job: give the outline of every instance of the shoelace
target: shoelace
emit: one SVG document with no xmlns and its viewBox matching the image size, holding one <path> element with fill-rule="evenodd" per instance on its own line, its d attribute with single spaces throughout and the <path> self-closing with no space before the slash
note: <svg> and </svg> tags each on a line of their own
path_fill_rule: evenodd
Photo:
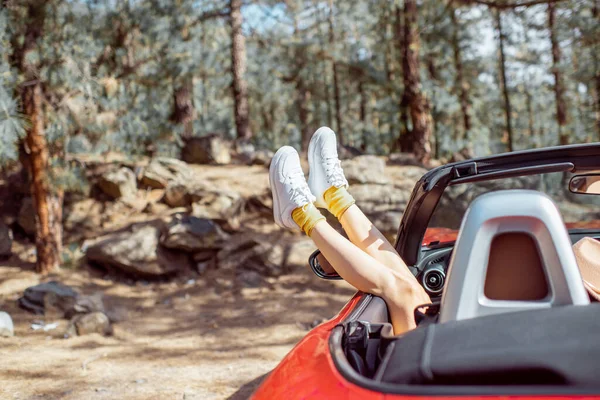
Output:
<svg viewBox="0 0 600 400">
<path fill-rule="evenodd" d="M 293 171 L 285 177 L 285 183 L 291 186 L 290 198 L 295 204 L 299 205 L 304 203 L 311 202 L 310 195 L 310 190 L 306 181 L 302 169 L 293 170 Z"/>
<path fill-rule="evenodd" d="M 338 187 L 345 186 L 346 182 L 341 165 L 341 161 L 336 157 L 325 157 L 325 169 L 327 180 L 332 186 Z"/>
</svg>

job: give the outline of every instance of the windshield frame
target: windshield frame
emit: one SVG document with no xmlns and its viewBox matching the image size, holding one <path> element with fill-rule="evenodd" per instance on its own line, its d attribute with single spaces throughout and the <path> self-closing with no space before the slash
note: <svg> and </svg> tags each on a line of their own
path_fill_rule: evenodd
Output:
<svg viewBox="0 0 600 400">
<path fill-rule="evenodd" d="M 408 265 L 415 265 L 418 260 L 422 242 L 431 217 L 446 188 L 451 185 L 479 181 L 483 181 L 530 175 L 548 172 L 570 172 L 575 173 L 596 172 L 600 171 L 600 143 L 560 146 L 506 153 L 448 164 L 436 168 L 428 172 L 416 183 L 399 226 L 395 248 Z"/>
</svg>

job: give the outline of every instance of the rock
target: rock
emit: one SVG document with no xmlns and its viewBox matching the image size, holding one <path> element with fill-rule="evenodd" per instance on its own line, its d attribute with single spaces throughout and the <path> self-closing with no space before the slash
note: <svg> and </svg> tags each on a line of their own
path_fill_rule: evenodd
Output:
<svg viewBox="0 0 600 400">
<path fill-rule="evenodd" d="M 213 220 L 220 224 L 225 230 L 235 230 L 239 229 L 239 218 L 243 212 L 244 200 L 239 192 L 228 190 L 214 190 L 216 191 L 205 192 L 201 198 L 195 201 L 192 205 L 192 215 L 199 218 L 205 218 Z"/>
<path fill-rule="evenodd" d="M 355 157 L 360 156 L 364 154 L 361 150 L 355 147 L 349 146 L 344 146 L 340 145 L 339 147 L 338 145 L 338 153 L 341 160 L 345 160 L 354 158 Z"/>
<path fill-rule="evenodd" d="M 254 288 L 264 286 L 266 282 L 264 278 L 256 271 L 242 271 L 236 275 L 236 282 L 239 286 L 249 288 Z"/>
<path fill-rule="evenodd" d="M 144 170 L 141 180 L 141 184 L 157 189 L 162 189 L 166 188 L 169 182 L 176 181 L 184 182 L 192 178 L 193 174 L 191 168 L 184 162 L 178 159 L 163 157 L 159 157 L 152 160 Z"/>
<path fill-rule="evenodd" d="M 94 312 L 105 312 L 105 309 L 103 301 L 103 297 L 102 293 L 96 293 L 89 296 L 78 296 L 75 302 L 73 309 L 73 313 L 82 314 Z M 67 318 L 71 316 L 67 314 Z"/>
<path fill-rule="evenodd" d="M 86 253 L 88 261 L 99 264 L 108 268 L 115 268 L 125 273 L 138 278 L 156 277 L 175 273 L 190 267 L 189 259 L 186 254 L 159 246 L 159 241 L 164 225 L 158 220 L 153 223 L 145 223 L 135 224 L 123 231 L 107 235 L 89 246 Z"/>
<path fill-rule="evenodd" d="M 251 160 L 251 164 L 254 165 L 263 165 L 267 167 L 269 167 L 272 159 L 274 155 L 274 152 L 266 149 L 260 149 L 255 152 Z"/>
<path fill-rule="evenodd" d="M 205 136 L 190 138 L 183 145 L 181 157 L 185 162 L 197 164 L 229 164 L 231 161 L 231 143 L 223 139 L 217 134 L 213 134 Z"/>
<path fill-rule="evenodd" d="M 75 316 L 71 321 L 71 323 L 75 330 L 78 336 L 94 333 L 98 333 L 107 336 L 112 335 L 113 331 L 109 318 L 103 312 L 94 312 Z"/>
<path fill-rule="evenodd" d="M 250 270 L 258 273 L 262 276 L 278 276 L 288 272 L 294 267 L 306 264 L 306 261 L 310 252 L 305 252 L 308 248 L 303 245 L 297 246 L 295 243 L 281 240 L 281 235 L 279 234 L 260 237 L 255 235 L 241 234 L 237 237 L 232 238 L 228 244 L 217 255 L 217 266 L 222 269 L 245 270 Z M 314 250 L 314 245 L 309 248 Z"/>
<path fill-rule="evenodd" d="M 55 281 L 50 281 L 34 286 L 30 287 L 25 290 L 23 296 L 17 301 L 20 307 L 39 315 L 46 314 L 46 312 L 57 312 L 62 315 L 70 312 L 74 308 L 78 295 L 76 291 L 70 287 Z"/>
<path fill-rule="evenodd" d="M 377 212 L 400 211 L 404 210 L 410 198 L 411 191 L 400 188 L 390 185 L 366 184 L 362 185 L 350 185 L 349 191 L 355 199 L 357 203 L 361 208 L 370 212 Z"/>
<path fill-rule="evenodd" d="M 419 162 L 414 154 L 410 153 L 393 153 L 389 155 L 387 162 L 389 166 L 390 165 L 416 166 L 423 167 L 423 164 Z"/>
<path fill-rule="evenodd" d="M 211 220 L 204 218 L 199 218 L 192 216 L 175 216 L 171 222 L 165 233 L 161 236 L 160 243 L 167 248 L 181 250 L 186 252 L 197 253 L 204 250 L 221 248 L 227 237 L 220 227 Z"/>
<path fill-rule="evenodd" d="M 273 214 L 273 200 L 271 190 L 267 188 L 267 190 L 260 194 L 253 195 L 249 197 L 246 202 L 246 209 L 251 212 L 257 212 L 269 215 Z"/>
<path fill-rule="evenodd" d="M 235 150 L 234 154 L 237 161 L 243 164 L 252 164 L 253 157 L 256 151 L 255 146 L 251 143 L 247 141 L 241 140 L 235 141 Z"/>
<path fill-rule="evenodd" d="M 35 235 L 36 231 L 36 226 L 35 215 L 36 215 L 33 204 L 33 199 L 30 197 L 26 197 L 23 201 L 20 208 L 17 220 L 18 225 L 21 227 L 26 234 L 31 236 Z"/>
<path fill-rule="evenodd" d="M 342 161 L 342 165 L 346 178 L 350 184 L 361 184 L 370 183 L 384 185 L 390 183 L 385 174 L 385 160 L 379 157 L 370 155 L 364 155 L 362 156 L 357 156 L 350 160 L 346 160 Z"/>
<path fill-rule="evenodd" d="M 102 191 L 113 199 L 117 199 L 123 197 L 127 197 L 134 196 L 137 191 L 137 186 L 135 173 L 130 168 L 123 167 L 118 170 L 105 173 L 100 178 L 98 182 L 98 186 Z"/>
<path fill-rule="evenodd" d="M 14 327 L 13 322 L 11 317 L 8 313 L 1 311 L 0 312 L 0 337 L 10 337 L 14 336 Z"/>
<path fill-rule="evenodd" d="M 12 254 L 12 249 L 13 235 L 12 231 L 8 226 L 1 222 L 0 223 L 0 258 L 9 258 Z"/>
<path fill-rule="evenodd" d="M 164 197 L 165 203 L 171 207 L 183 207 L 191 205 L 195 201 L 201 199 L 205 194 L 217 190 L 214 186 L 205 181 L 193 180 L 188 181 L 178 181 L 170 182 L 165 191 Z"/>
</svg>

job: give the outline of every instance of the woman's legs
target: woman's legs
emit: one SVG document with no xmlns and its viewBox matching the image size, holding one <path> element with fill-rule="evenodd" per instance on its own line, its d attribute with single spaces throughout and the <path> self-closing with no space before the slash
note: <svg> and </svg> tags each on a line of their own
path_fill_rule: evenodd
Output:
<svg viewBox="0 0 600 400">
<path fill-rule="evenodd" d="M 332 130 L 326 127 L 322 127 L 315 132 L 309 144 L 308 157 L 310 168 L 310 175 L 308 179 L 308 184 L 316 199 L 316 205 L 327 209 L 338 218 L 352 243 L 381 263 L 401 274 L 418 285 L 416 280 L 394 248 L 384 236 L 354 203 L 354 199 L 347 192 L 348 183 L 344 175 L 337 153 L 337 142 L 335 134 Z"/>
<path fill-rule="evenodd" d="M 413 313 L 416 306 L 429 302 L 429 298 L 421 288 L 414 285 L 414 277 L 407 271 L 410 277 L 396 272 L 369 255 L 340 234 L 325 221 L 318 221 L 309 235 L 325 257 L 332 265 L 343 279 L 359 290 L 376 295 L 383 298 L 388 306 L 395 334 L 399 334 L 416 327 Z"/>
<path fill-rule="evenodd" d="M 409 280 L 414 281 L 414 284 L 418 285 L 417 281 L 407 267 L 395 249 L 384 236 L 372 223 L 365 215 L 358 206 L 352 205 L 340 216 L 339 220 L 350 241 L 362 250 L 383 264 L 404 276 Z"/>
<path fill-rule="evenodd" d="M 275 221 L 280 226 L 296 230 L 300 228 L 310 237 L 339 274 L 357 289 L 380 296 L 387 302 L 394 330 L 398 334 L 415 327 L 413 313 L 414 307 L 429 301 L 426 294 L 421 288 L 414 285 L 414 277 L 399 273 L 385 265 L 362 250 L 332 228 L 314 206 L 315 197 L 308 186 L 301 168 L 298 154 L 293 148 L 284 147 L 275 154 L 270 169 L 270 183 L 273 193 L 274 213 Z M 343 187 L 334 187 L 327 196 L 329 207 L 339 219 L 350 208 L 354 201 Z"/>
</svg>

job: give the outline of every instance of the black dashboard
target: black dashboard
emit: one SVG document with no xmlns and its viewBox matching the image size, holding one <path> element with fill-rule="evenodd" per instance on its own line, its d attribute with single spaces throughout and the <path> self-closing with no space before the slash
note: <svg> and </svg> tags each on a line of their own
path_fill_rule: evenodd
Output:
<svg viewBox="0 0 600 400">
<path fill-rule="evenodd" d="M 423 247 L 421 250 L 421 256 L 415 266 L 409 268 L 426 291 L 432 298 L 436 298 L 442 295 L 446 279 L 446 276 L 454 245 L 450 245 L 440 248 L 433 248 Z M 587 229 L 569 229 L 569 236 L 573 244 L 585 237 L 591 237 L 600 240 L 600 231 Z"/>
</svg>

